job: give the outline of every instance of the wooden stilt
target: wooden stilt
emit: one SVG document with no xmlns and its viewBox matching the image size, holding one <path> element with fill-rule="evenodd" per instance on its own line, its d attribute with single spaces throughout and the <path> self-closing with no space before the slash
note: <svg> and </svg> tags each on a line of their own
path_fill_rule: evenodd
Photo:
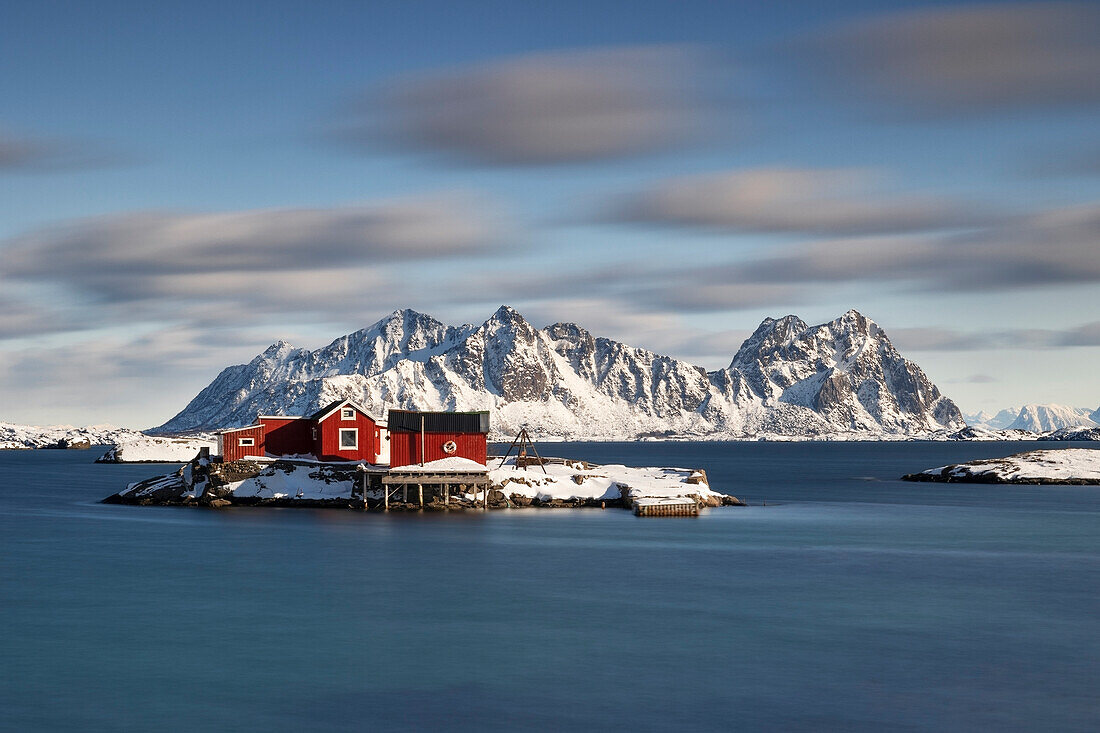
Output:
<svg viewBox="0 0 1100 733">
<path fill-rule="evenodd" d="M 388 484 L 383 484 L 384 506 L 384 511 L 388 512 L 389 504 L 389 500 L 390 488 Z"/>
<path fill-rule="evenodd" d="M 423 484 L 417 484 L 419 499 L 419 505 L 422 510 L 424 507 Z"/>
<path fill-rule="evenodd" d="M 449 484 L 444 484 L 444 502 L 445 506 L 449 506 Z"/>
</svg>

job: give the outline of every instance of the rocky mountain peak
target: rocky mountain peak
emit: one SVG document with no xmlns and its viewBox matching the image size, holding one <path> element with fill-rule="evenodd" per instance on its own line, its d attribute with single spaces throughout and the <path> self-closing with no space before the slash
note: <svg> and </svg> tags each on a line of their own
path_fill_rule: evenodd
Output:
<svg viewBox="0 0 1100 733">
<path fill-rule="evenodd" d="M 792 343 L 796 337 L 807 329 L 807 324 L 795 315 L 787 315 L 777 319 L 765 318 L 750 337 L 745 340 L 731 362 L 730 368 L 738 368 L 750 365 L 754 362 L 760 360 Z"/>
<path fill-rule="evenodd" d="M 231 427 L 250 423 L 257 414 L 306 414 L 332 398 L 351 398 L 378 412 L 386 406 L 419 409 L 490 409 L 496 435 L 514 434 L 522 424 L 547 437 L 632 439 L 640 435 L 687 435 L 703 437 L 740 437 L 767 434 L 806 436 L 836 433 L 918 433 L 963 426 L 958 410 L 915 365 L 903 359 L 872 322 L 854 310 L 829 323 L 811 327 L 795 315 L 765 319 L 740 349 L 728 369 L 710 373 L 689 363 L 593 335 L 575 323 L 556 323 L 538 331 L 514 308 L 502 306 L 480 326 L 448 327 L 430 316 L 409 309 L 395 311 L 367 329 L 340 338 L 313 352 L 280 344 L 246 365 L 228 367 L 175 417 L 160 428 L 164 432 Z"/>
<path fill-rule="evenodd" d="M 284 357 L 296 349 L 288 342 L 280 339 L 267 348 L 262 355 L 271 359 L 276 359 Z"/>
<path fill-rule="evenodd" d="M 558 322 L 543 329 L 549 338 L 555 341 L 563 341 L 574 346 L 580 346 L 587 345 L 594 349 L 595 339 L 591 333 L 577 324 L 566 322 Z"/>
</svg>

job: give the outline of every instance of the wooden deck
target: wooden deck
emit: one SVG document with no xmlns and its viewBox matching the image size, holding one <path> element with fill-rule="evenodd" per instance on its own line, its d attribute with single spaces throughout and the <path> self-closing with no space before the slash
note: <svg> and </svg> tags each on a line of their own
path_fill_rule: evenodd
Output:
<svg viewBox="0 0 1100 733">
<path fill-rule="evenodd" d="M 487 509 L 490 484 L 490 480 L 487 471 L 442 471 L 430 472 L 408 471 L 391 471 L 382 477 L 383 509 L 388 511 L 391 499 L 395 499 L 400 494 L 403 503 L 409 504 L 410 490 L 414 492 L 414 500 L 422 509 L 425 505 L 425 493 L 439 497 L 445 506 L 450 505 L 452 491 L 459 494 L 473 493 L 480 496 L 482 507 Z"/>
<path fill-rule="evenodd" d="M 666 499 L 641 499 L 635 500 L 633 509 L 635 516 L 644 517 L 661 517 L 684 516 L 698 517 L 700 513 L 699 504 L 692 498 L 668 498 Z"/>
</svg>

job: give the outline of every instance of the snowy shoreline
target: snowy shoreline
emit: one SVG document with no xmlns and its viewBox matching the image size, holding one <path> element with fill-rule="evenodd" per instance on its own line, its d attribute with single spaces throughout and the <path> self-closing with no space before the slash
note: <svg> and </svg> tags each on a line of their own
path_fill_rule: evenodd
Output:
<svg viewBox="0 0 1100 733">
<path fill-rule="evenodd" d="M 920 482 L 981 483 L 1039 485 L 1100 485 L 1100 449 L 1075 448 L 1028 451 L 1001 458 L 979 460 L 927 469 L 917 473 L 903 475 L 902 480 Z"/>
<path fill-rule="evenodd" d="M 382 475 L 406 476 L 415 485 L 417 473 L 436 474 L 441 472 L 490 478 L 488 491 L 453 492 L 445 505 L 437 495 L 426 501 L 423 509 L 453 511 L 486 506 L 491 509 L 534 507 L 618 507 L 629 508 L 638 500 L 690 500 L 709 507 L 742 505 L 738 499 L 711 489 L 704 470 L 672 468 L 636 468 L 619 465 L 596 466 L 579 461 L 560 461 L 547 465 L 545 473 L 539 466 L 517 467 L 514 459 L 502 467 L 487 467 L 468 460 L 462 465 L 441 465 L 453 459 L 390 471 L 355 463 L 335 464 L 279 459 L 245 459 L 228 463 L 216 463 L 198 457 L 173 472 L 130 484 L 125 489 L 105 499 L 103 503 L 208 507 L 249 506 L 287 506 L 332 507 L 377 510 L 383 509 Z M 391 497 L 386 506 L 392 511 L 421 510 L 421 505 Z"/>
</svg>

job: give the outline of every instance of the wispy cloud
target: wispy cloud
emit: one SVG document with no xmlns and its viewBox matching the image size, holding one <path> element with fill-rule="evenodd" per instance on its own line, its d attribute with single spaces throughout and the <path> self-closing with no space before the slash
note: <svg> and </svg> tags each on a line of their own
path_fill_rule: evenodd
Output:
<svg viewBox="0 0 1100 733">
<path fill-rule="evenodd" d="M 862 169 L 820 169 L 758 168 L 667 180 L 639 193 L 628 195 L 612 205 L 609 218 L 619 221 L 691 226 L 730 231 L 761 232 L 790 232 L 831 235 L 903 232 L 974 226 L 991 221 L 991 214 L 980 206 L 935 197 L 882 195 L 874 187 L 884 177 L 876 172 Z"/>
<path fill-rule="evenodd" d="M 1020 287 L 1050 286 L 1100 282 L 1100 252 L 1095 243 L 1100 240 L 1100 204 L 1090 204 L 1007 218 L 997 225 L 966 235 L 923 235 L 819 241 L 803 244 L 771 257 L 741 265 L 730 265 L 727 275 L 748 282 L 808 283 L 910 281 L 918 290 L 964 292 L 1003 290 Z"/>
<path fill-rule="evenodd" d="M 963 331 L 954 329 L 933 327 L 923 328 L 902 328 L 890 329 L 889 334 L 896 345 L 904 351 L 959 351 L 1017 349 L 1045 349 L 1076 346 L 1100 346 L 1100 321 L 1063 329 L 1005 329 L 982 331 Z"/>
<path fill-rule="evenodd" d="M 70 171 L 106 167 L 133 162 L 130 158 L 109 150 L 101 145 L 87 141 L 49 139 L 19 134 L 0 126 L 0 172 L 37 172 Z"/>
<path fill-rule="evenodd" d="M 0 340 L 74 329 L 74 324 L 53 310 L 36 305 L 27 301 L 0 295 Z"/>
<path fill-rule="evenodd" d="M 865 102 L 884 103 L 921 113 L 968 114 L 1032 106 L 1094 104 L 1100 101 L 1100 13 L 1095 5 L 1080 3 L 991 3 L 986 5 L 920 8 L 858 20 L 804 39 L 794 49 L 800 68 L 833 79 L 830 92 Z"/>
<path fill-rule="evenodd" d="M 402 78 L 348 106 L 334 126 L 334 134 L 348 144 L 369 149 L 385 142 L 438 154 L 457 161 L 507 165 L 524 165 L 584 161 L 645 153 L 681 144 L 700 131 L 714 102 L 707 84 L 715 69 L 711 55 L 696 46 L 643 46 L 540 53 L 490 62 L 478 66 Z"/>
<path fill-rule="evenodd" d="M 393 285 L 381 277 L 381 268 L 403 262 L 467 257 L 488 252 L 499 246 L 507 227 L 496 208 L 483 198 L 466 195 L 443 196 L 323 209 L 279 209 L 197 214 L 139 213 L 103 217 L 31 233 L 7 242 L 0 254 L 3 276 L 16 281 L 62 286 L 105 304 L 143 302 L 187 303 L 191 316 L 218 312 L 218 303 L 233 302 L 249 304 L 248 313 L 294 312 L 301 309 L 338 311 L 371 298 L 394 297 Z"/>
</svg>

